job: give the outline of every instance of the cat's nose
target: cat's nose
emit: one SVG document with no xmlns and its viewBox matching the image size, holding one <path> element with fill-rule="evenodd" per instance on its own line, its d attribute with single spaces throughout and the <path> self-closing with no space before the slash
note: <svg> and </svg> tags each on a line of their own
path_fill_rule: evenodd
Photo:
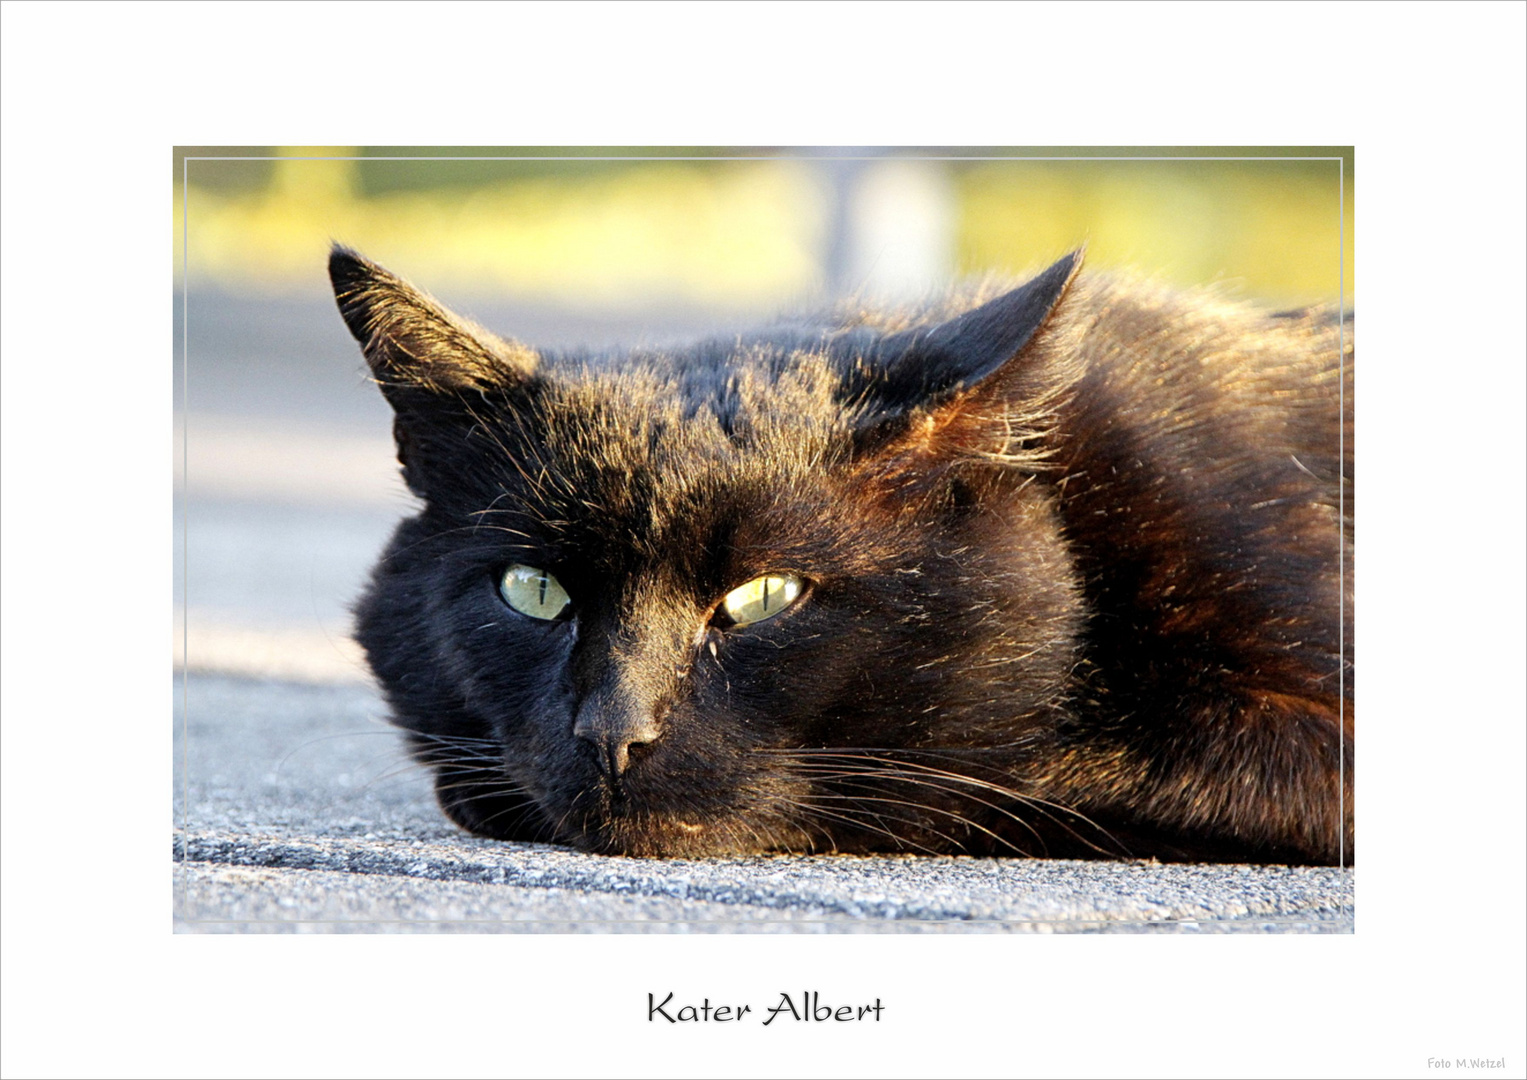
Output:
<svg viewBox="0 0 1527 1080">
<path fill-rule="evenodd" d="M 615 727 L 578 725 L 574 730 L 576 736 L 589 742 L 594 746 L 600 771 L 611 779 L 623 776 L 633 760 L 645 754 L 657 740 L 660 733 L 656 723 L 649 723 Z"/>
<path fill-rule="evenodd" d="M 580 709 L 573 731 L 575 736 L 594 746 L 600 771 L 609 779 L 620 778 L 633 762 L 651 749 L 661 735 L 661 727 L 652 710 L 628 701 L 613 701 L 608 697 L 601 695 Z"/>
</svg>

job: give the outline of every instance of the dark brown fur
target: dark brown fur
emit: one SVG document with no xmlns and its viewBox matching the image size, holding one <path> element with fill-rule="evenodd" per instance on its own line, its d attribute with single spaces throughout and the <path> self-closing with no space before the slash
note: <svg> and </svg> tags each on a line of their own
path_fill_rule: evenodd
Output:
<svg viewBox="0 0 1527 1080">
<path fill-rule="evenodd" d="M 1314 862 L 1352 861 L 1351 575 L 1351 326 L 1326 309 L 1276 315 L 1202 294 L 1077 275 L 1074 255 L 1011 292 L 992 285 L 919 311 L 845 311 L 674 350 L 555 354 L 504 341 L 455 317 L 382 269 L 338 248 L 330 265 L 342 311 L 395 410 L 400 459 L 424 509 L 401 525 L 358 609 L 358 636 L 420 760 L 434 766 L 442 808 L 471 831 L 628 854 L 697 855 L 770 850 L 900 850 Z M 516 562 L 552 570 L 574 601 L 566 623 L 536 622 L 505 607 L 492 582 Z M 717 619 L 717 598 L 753 576 L 797 572 L 810 588 L 780 616 L 741 628 Z"/>
</svg>

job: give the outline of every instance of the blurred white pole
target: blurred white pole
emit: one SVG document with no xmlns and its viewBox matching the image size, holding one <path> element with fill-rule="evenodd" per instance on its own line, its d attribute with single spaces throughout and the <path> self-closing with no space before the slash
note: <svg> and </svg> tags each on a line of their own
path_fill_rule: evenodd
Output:
<svg viewBox="0 0 1527 1080">
<path fill-rule="evenodd" d="M 952 183 L 945 162 L 887 157 L 876 161 L 832 161 L 835 206 L 824 270 L 833 295 L 853 295 L 893 302 L 915 298 L 946 285 L 954 269 L 956 209 Z"/>
</svg>

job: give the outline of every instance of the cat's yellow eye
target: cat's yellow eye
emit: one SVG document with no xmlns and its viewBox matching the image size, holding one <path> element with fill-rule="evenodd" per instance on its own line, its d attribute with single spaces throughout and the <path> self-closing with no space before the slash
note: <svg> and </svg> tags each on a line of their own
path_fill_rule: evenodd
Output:
<svg viewBox="0 0 1527 1080">
<path fill-rule="evenodd" d="M 733 624 L 741 626 L 771 618 L 792 604 L 804 589 L 804 581 L 794 574 L 769 574 L 754 579 L 728 593 L 721 602 L 720 609 Z"/>
<path fill-rule="evenodd" d="M 570 606 L 570 598 L 557 579 L 545 570 L 516 563 L 504 572 L 499 585 L 500 592 L 506 603 L 516 611 L 536 619 L 553 620 L 562 616 Z"/>
</svg>

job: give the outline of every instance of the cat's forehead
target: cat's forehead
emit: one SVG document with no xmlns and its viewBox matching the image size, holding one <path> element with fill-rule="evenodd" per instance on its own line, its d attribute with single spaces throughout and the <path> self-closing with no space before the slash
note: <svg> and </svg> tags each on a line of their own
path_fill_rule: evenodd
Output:
<svg viewBox="0 0 1527 1080">
<path fill-rule="evenodd" d="M 767 524 L 779 506 L 829 483 L 835 465 L 845 459 L 853 422 L 838 396 L 840 381 L 831 358 L 821 351 L 746 341 L 726 350 L 713 342 L 687 350 L 635 351 L 601 358 L 569 357 L 545 365 L 540 373 L 531 428 L 537 445 L 529 454 L 546 475 L 530 485 L 519 480 L 525 461 L 510 462 L 504 478 L 544 520 L 559 522 L 553 532 L 591 537 L 589 542 L 608 549 L 636 546 L 658 550 L 674 541 L 693 546 L 727 523 Z"/>
<path fill-rule="evenodd" d="M 552 440 L 620 444 L 654 467 L 676 454 L 692 464 L 698 457 L 720 462 L 771 450 L 782 440 L 819 445 L 848 430 L 851 418 L 840 397 L 842 382 L 839 359 L 824 348 L 808 342 L 735 339 L 706 341 L 685 348 L 624 350 L 597 357 L 547 357 L 543 394 Z"/>
</svg>

